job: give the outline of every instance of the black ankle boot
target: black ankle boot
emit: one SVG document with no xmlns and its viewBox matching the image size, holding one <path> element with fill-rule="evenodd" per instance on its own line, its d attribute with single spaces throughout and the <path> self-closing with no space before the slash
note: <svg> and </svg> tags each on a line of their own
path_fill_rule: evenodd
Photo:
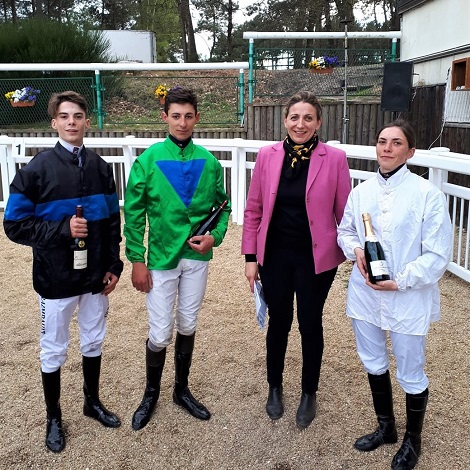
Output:
<svg viewBox="0 0 470 470">
<path fill-rule="evenodd" d="M 273 420 L 279 419 L 283 416 L 284 410 L 282 398 L 282 392 L 283 390 L 282 385 L 278 387 L 269 386 L 269 390 L 268 397 L 266 404 L 266 411 L 269 417 Z"/>
<path fill-rule="evenodd" d="M 389 370 L 386 373 L 379 375 L 368 374 L 369 383 L 371 389 L 374 407 L 377 417 L 378 423 L 378 427 L 374 432 L 361 437 L 354 444 L 355 448 L 361 451 L 371 451 L 386 443 L 396 443 L 398 439 L 393 411 L 393 401 L 391 384 Z"/>
<path fill-rule="evenodd" d="M 45 438 L 46 447 L 51 451 L 57 453 L 62 451 L 65 447 L 65 436 L 62 428 L 61 411 L 59 402 L 60 396 L 60 367 L 58 370 L 52 373 L 48 373 L 42 372 L 42 380 L 45 400 L 47 413 L 46 428 L 46 440 Z"/>
<path fill-rule="evenodd" d="M 209 420 L 211 415 L 207 408 L 194 398 L 188 387 L 188 380 L 192 357 L 192 353 L 194 346 L 194 339 L 195 335 L 185 336 L 177 333 L 175 344 L 175 384 L 173 394 L 173 399 L 174 403 L 184 408 L 193 416 L 198 419 L 205 420 Z"/>
<path fill-rule="evenodd" d="M 406 432 L 401 447 L 393 458 L 391 468 L 394 470 L 412 470 L 416 465 L 421 452 L 421 435 L 426 409 L 428 397 L 428 388 L 421 393 L 414 395 L 410 394 L 406 394 L 406 405 L 407 419 Z"/>
<path fill-rule="evenodd" d="M 315 417 L 316 413 L 316 394 L 310 394 L 303 392 L 301 396 L 301 400 L 297 411 L 296 418 L 296 424 L 301 428 L 305 428 L 309 426 Z"/>
<path fill-rule="evenodd" d="M 83 387 L 84 397 L 84 402 L 83 411 L 84 415 L 92 418 L 96 420 L 106 427 L 116 428 L 120 426 L 121 422 L 117 416 L 109 411 L 99 400 L 99 382 L 101 363 L 101 356 L 93 357 L 87 357 L 83 356 L 82 361 L 84 383 Z"/>
<path fill-rule="evenodd" d="M 158 400 L 160 392 L 160 387 L 162 374 L 164 367 L 166 355 L 166 348 L 165 348 L 158 352 L 153 351 L 149 349 L 147 340 L 146 355 L 146 386 L 142 400 L 139 406 L 135 412 L 132 419 L 132 428 L 135 430 L 139 430 L 145 427 L 148 423 L 152 415 Z"/>
</svg>

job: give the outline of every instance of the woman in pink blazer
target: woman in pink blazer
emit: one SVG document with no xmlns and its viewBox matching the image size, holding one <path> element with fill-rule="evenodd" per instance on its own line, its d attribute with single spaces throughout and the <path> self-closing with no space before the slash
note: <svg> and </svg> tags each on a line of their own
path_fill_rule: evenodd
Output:
<svg viewBox="0 0 470 470">
<path fill-rule="evenodd" d="M 269 389 L 266 411 L 270 419 L 279 419 L 284 411 L 282 398 L 284 361 L 294 310 L 294 293 L 297 301 L 297 315 L 302 347 L 302 394 L 296 417 L 297 426 L 308 427 L 316 415 L 316 400 L 323 350 L 322 311 L 338 265 L 346 259 L 337 244 L 337 226 L 341 220 L 351 186 L 346 154 L 319 141 L 317 132 L 322 123 L 321 106 L 313 93 L 303 91 L 290 98 L 284 114 L 284 124 L 288 134 L 283 142 L 261 148 L 258 154 L 249 190 L 245 212 L 242 240 L 242 252 L 246 260 L 245 273 L 253 293 L 255 279 L 260 278 L 268 308 L 269 322 L 266 339 L 267 355 L 267 378 Z"/>
</svg>

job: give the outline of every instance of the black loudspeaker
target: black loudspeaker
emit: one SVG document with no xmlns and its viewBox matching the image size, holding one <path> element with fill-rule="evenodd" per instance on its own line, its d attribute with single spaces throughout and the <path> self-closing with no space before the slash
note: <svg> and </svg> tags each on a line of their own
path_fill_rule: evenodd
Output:
<svg viewBox="0 0 470 470">
<path fill-rule="evenodd" d="M 412 83 L 413 69 L 413 63 L 409 62 L 399 62 L 395 63 L 385 63 L 384 68 L 384 73 L 381 100 L 381 106 L 382 110 L 395 111 L 409 111 L 410 107 Z"/>
</svg>

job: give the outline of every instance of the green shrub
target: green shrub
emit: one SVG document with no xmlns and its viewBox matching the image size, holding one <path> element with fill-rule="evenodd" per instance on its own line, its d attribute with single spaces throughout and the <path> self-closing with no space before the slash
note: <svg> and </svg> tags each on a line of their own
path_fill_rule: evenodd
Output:
<svg viewBox="0 0 470 470">
<path fill-rule="evenodd" d="M 54 20 L 33 18 L 20 21 L 17 25 L 4 23 L 0 28 L 0 63 L 77 63 L 110 62 L 110 59 L 106 52 L 110 44 L 100 31 L 91 31 L 83 30 L 80 26 L 69 23 L 60 23 Z M 20 72 L 16 71 L 1 72 L 1 78 L 6 78 L 54 76 L 54 77 L 90 75 L 90 71 L 80 72 L 53 71 L 45 73 L 41 71 Z"/>
</svg>

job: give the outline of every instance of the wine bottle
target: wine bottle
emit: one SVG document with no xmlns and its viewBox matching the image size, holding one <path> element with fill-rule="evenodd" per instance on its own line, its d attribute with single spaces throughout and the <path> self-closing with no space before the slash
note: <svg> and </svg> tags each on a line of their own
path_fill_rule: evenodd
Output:
<svg viewBox="0 0 470 470">
<path fill-rule="evenodd" d="M 83 269 L 87 268 L 87 248 L 86 244 L 85 239 L 81 238 L 75 238 L 75 242 L 73 250 L 73 268 L 78 270 L 79 269 Z M 80 205 L 76 205 L 76 218 L 83 218 L 83 207 Z"/>
<path fill-rule="evenodd" d="M 365 243 L 364 250 L 370 283 L 375 284 L 379 281 L 389 280 L 390 278 L 388 266 L 385 257 L 383 249 L 374 232 L 372 226 L 371 218 L 369 213 L 363 213 L 362 215 L 365 231 Z"/>
<path fill-rule="evenodd" d="M 189 238 L 196 236 L 209 234 L 213 230 L 216 225 L 219 218 L 223 210 L 229 202 L 226 199 L 220 206 L 212 210 L 210 214 L 200 223 L 196 229 Z M 200 244 L 200 241 L 194 241 L 195 244 Z"/>
</svg>

